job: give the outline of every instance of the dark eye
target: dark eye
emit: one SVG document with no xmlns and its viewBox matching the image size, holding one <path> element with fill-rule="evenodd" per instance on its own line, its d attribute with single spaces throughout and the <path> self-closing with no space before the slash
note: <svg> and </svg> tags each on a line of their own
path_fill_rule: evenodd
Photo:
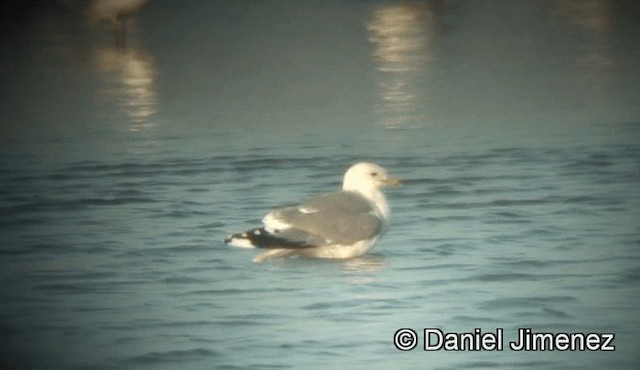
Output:
<svg viewBox="0 0 640 370">
<path fill-rule="evenodd" d="M 372 172 L 369 174 L 373 177 L 377 177 L 378 175 L 378 173 L 376 172 Z"/>
</svg>

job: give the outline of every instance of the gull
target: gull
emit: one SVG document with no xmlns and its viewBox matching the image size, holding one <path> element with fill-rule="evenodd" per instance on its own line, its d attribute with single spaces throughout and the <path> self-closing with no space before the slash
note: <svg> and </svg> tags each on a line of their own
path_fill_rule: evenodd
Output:
<svg viewBox="0 0 640 370">
<path fill-rule="evenodd" d="M 126 28 L 128 19 L 146 7 L 150 0 L 94 0 L 89 4 L 88 11 L 88 15 L 92 18 L 109 23 L 114 33 L 116 40 L 116 45 L 122 47 L 126 46 Z"/>
<path fill-rule="evenodd" d="M 262 221 L 263 226 L 229 236 L 224 240 L 225 244 L 245 248 L 256 248 L 265 250 L 254 258 L 253 262 L 262 262 L 270 259 L 294 256 L 333 259 L 346 259 L 361 256 L 368 252 L 387 230 L 391 212 L 382 189 L 387 186 L 399 186 L 401 181 L 388 175 L 384 168 L 374 163 L 361 162 L 349 167 L 344 176 L 342 190 L 313 197 L 299 205 L 275 209 L 266 214 Z"/>
</svg>

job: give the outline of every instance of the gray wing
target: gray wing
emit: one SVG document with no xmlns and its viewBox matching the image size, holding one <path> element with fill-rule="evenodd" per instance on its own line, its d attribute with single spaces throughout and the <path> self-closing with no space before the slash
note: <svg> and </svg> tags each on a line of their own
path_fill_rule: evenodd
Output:
<svg viewBox="0 0 640 370">
<path fill-rule="evenodd" d="M 361 240 L 373 238 L 380 230 L 382 226 L 382 220 L 375 215 L 375 211 L 371 203 L 357 193 L 342 191 L 312 198 L 308 201 L 299 206 L 289 207 L 274 210 L 267 215 L 264 220 L 266 226 L 274 231 L 279 237 L 298 243 L 317 246 L 332 244 L 351 244 Z"/>
</svg>

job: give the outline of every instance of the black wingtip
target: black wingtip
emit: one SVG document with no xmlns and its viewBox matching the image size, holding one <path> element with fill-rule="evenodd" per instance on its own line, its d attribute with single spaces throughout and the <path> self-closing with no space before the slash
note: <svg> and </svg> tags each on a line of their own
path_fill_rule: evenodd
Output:
<svg viewBox="0 0 640 370">
<path fill-rule="evenodd" d="M 261 237 L 267 232 L 262 228 L 256 228 L 240 233 L 232 234 L 228 236 L 223 240 L 225 244 L 239 247 L 248 248 L 261 248 Z"/>
<path fill-rule="evenodd" d="M 260 248 L 292 248 L 294 249 L 315 247 L 314 245 L 310 245 L 302 241 L 291 240 L 281 237 L 278 233 L 274 234 L 270 232 L 263 227 L 249 230 L 245 232 L 231 235 L 224 239 L 225 244 L 231 244 L 245 247 Z M 243 245 L 238 245 L 239 240 Z"/>
</svg>

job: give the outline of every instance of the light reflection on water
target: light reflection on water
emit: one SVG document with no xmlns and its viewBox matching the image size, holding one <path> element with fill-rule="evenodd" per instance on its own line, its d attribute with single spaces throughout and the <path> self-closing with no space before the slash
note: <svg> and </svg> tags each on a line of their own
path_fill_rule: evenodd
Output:
<svg viewBox="0 0 640 370">
<path fill-rule="evenodd" d="M 436 62 L 436 44 L 439 31 L 437 21 L 437 8 L 430 2 L 424 3 L 402 3 L 379 6 L 373 12 L 367 24 L 369 39 L 375 46 L 374 57 L 378 74 L 380 97 L 378 112 L 384 125 L 390 128 L 414 124 L 418 121 L 423 121 L 429 118 L 418 116 L 416 112 L 417 106 L 426 99 L 422 95 L 425 91 L 416 86 L 414 80 L 428 69 L 429 65 Z"/>
<path fill-rule="evenodd" d="M 559 15 L 574 27 L 574 32 L 587 39 L 589 47 L 584 48 L 577 53 L 575 64 L 577 70 L 581 72 L 578 76 L 583 79 L 582 84 L 586 89 L 599 89 L 601 93 L 606 94 L 607 86 L 617 62 L 612 51 L 612 42 L 616 42 L 611 38 L 615 25 L 612 20 L 611 3 L 605 0 L 591 0 L 589 1 L 554 1 L 554 8 Z"/>
<path fill-rule="evenodd" d="M 93 54 L 93 63 L 97 71 L 103 79 L 104 83 L 97 92 L 96 97 L 97 101 L 108 101 L 113 100 L 117 101 L 119 108 L 131 121 L 130 131 L 148 130 L 154 127 L 153 115 L 157 113 L 157 98 L 156 85 L 157 73 L 154 61 L 151 55 L 136 47 L 128 46 L 127 48 L 111 47 L 104 47 L 96 49 Z"/>
</svg>

